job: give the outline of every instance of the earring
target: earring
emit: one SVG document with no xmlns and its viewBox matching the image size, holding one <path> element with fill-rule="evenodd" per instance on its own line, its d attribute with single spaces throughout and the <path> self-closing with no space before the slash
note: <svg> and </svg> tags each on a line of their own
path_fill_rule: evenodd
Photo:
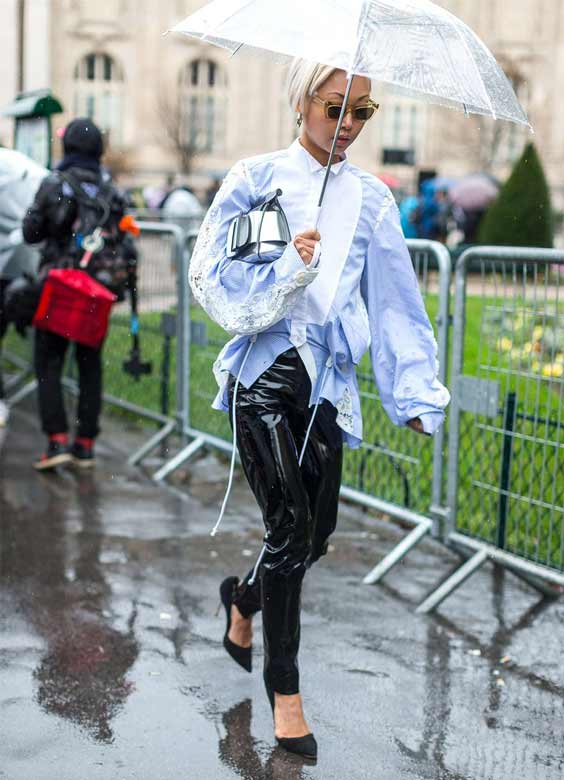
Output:
<svg viewBox="0 0 564 780">
<path fill-rule="evenodd" d="M 296 121 L 297 126 L 300 127 L 302 126 L 303 121 L 303 117 L 301 113 L 298 113 Z"/>
</svg>

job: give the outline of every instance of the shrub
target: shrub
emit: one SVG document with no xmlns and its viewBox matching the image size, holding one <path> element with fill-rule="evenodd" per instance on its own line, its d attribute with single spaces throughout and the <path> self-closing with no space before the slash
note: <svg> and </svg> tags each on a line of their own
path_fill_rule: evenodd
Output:
<svg viewBox="0 0 564 780">
<path fill-rule="evenodd" d="M 499 195 L 483 217 L 478 234 L 479 243 L 490 245 L 540 247 L 553 247 L 553 218 L 550 200 L 550 193 L 542 165 L 533 143 L 527 145 L 509 178 L 500 191 Z"/>
</svg>

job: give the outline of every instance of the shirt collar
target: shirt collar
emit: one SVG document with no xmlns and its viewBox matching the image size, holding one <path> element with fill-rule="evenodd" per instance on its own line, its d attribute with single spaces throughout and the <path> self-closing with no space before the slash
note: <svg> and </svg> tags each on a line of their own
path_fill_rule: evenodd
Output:
<svg viewBox="0 0 564 780">
<path fill-rule="evenodd" d="M 300 160 L 311 174 L 326 170 L 326 166 L 321 165 L 304 147 L 298 137 L 291 145 L 288 150 L 291 156 Z M 338 163 L 333 164 L 331 167 L 331 174 L 336 176 L 340 174 L 348 163 L 345 155 L 345 159 Z"/>
</svg>

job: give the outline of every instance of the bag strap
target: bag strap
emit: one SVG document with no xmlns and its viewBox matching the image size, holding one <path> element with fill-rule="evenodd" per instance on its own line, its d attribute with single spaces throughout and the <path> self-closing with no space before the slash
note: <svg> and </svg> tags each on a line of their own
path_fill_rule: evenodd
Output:
<svg viewBox="0 0 564 780">
<path fill-rule="evenodd" d="M 69 185 L 78 201 L 82 201 L 83 203 L 94 202 L 98 203 L 102 209 L 102 217 L 99 221 L 96 227 L 102 227 L 107 221 L 111 213 L 111 209 L 108 201 L 101 196 L 101 192 L 105 190 L 109 193 L 109 187 L 105 186 L 103 181 L 99 187 L 98 192 L 95 196 L 91 196 L 84 190 L 73 176 L 67 173 L 59 172 L 60 178 Z"/>
</svg>

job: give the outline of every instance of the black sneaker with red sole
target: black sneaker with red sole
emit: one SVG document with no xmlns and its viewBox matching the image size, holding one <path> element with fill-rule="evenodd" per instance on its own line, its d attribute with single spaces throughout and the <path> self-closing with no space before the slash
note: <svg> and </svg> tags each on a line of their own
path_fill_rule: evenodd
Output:
<svg viewBox="0 0 564 780">
<path fill-rule="evenodd" d="M 32 466 L 39 471 L 46 471 L 71 462 L 71 455 L 67 444 L 57 441 L 49 441 L 47 451 Z"/>
<path fill-rule="evenodd" d="M 79 442 L 74 442 L 70 451 L 73 464 L 74 465 L 80 468 L 92 468 L 95 464 L 94 450 L 92 446 L 87 446 Z"/>
</svg>

